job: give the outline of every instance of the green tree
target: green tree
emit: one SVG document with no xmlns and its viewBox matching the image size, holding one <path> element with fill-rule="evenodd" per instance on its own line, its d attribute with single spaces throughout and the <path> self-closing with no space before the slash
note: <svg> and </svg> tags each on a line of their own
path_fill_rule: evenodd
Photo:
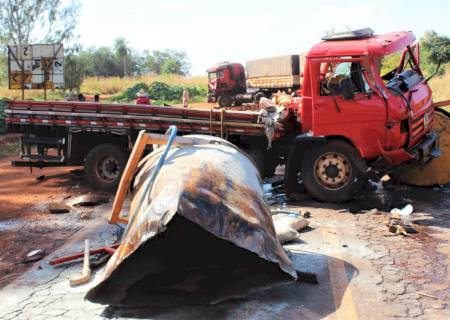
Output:
<svg viewBox="0 0 450 320">
<path fill-rule="evenodd" d="M 75 90 L 78 92 L 80 91 L 80 87 L 86 75 L 87 71 L 87 66 L 86 61 L 82 59 L 82 57 L 78 52 L 82 49 L 76 46 L 66 51 L 65 64 L 65 74 L 64 76 L 66 89 L 67 89 L 71 92 Z"/>
<path fill-rule="evenodd" d="M 77 0 L 66 1 L 62 0 L 0 0 L 0 41 L 5 44 L 27 44 L 38 41 L 53 42 L 61 42 L 69 39 L 74 35 L 74 31 L 77 23 L 80 6 Z M 36 37 L 37 30 L 43 36 L 38 38 Z"/>
<path fill-rule="evenodd" d="M 421 45 L 421 61 L 422 69 L 428 74 L 434 73 L 437 68 L 440 64 L 445 64 L 450 62 L 450 37 L 442 35 L 440 35 L 434 31 L 427 31 L 421 39 L 420 41 Z M 446 71 L 442 67 L 437 75 L 441 75 Z"/>
<path fill-rule="evenodd" d="M 114 47 L 115 55 L 120 62 L 122 66 L 123 76 L 127 76 L 128 74 L 128 70 L 130 51 L 127 41 L 123 38 L 118 38 L 115 40 Z"/>
<path fill-rule="evenodd" d="M 185 52 L 173 50 L 166 50 L 162 51 L 158 50 L 154 50 L 151 54 L 146 52 L 145 66 L 147 73 L 157 73 L 155 74 L 169 73 L 182 75 L 186 75 L 189 73 L 190 65 L 187 55 Z"/>
<path fill-rule="evenodd" d="M 437 64 L 440 62 L 445 63 L 450 62 L 450 37 L 438 34 L 434 31 L 426 31 L 422 39 L 422 44 L 429 53 L 429 58 L 431 63 Z"/>
</svg>

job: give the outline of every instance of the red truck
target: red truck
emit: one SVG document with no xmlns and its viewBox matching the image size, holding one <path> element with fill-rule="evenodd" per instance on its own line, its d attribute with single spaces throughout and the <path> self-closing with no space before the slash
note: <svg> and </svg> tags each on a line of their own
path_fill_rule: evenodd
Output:
<svg viewBox="0 0 450 320">
<path fill-rule="evenodd" d="M 300 87 L 301 75 L 302 71 L 300 67 L 304 62 L 304 56 L 300 55 L 288 55 L 247 61 L 245 69 L 240 63 L 223 62 L 211 67 L 207 70 L 208 76 L 208 102 L 215 102 L 221 107 L 237 106 L 243 103 L 258 103 L 261 97 L 271 97 L 272 94 L 279 91 L 298 90 Z"/>
<path fill-rule="evenodd" d="M 150 106 L 64 102 L 9 101 L 5 110 L 10 131 L 22 133 L 22 160 L 14 164 L 29 166 L 84 164 L 87 178 L 95 186 L 104 189 L 113 189 L 119 181 L 127 156 L 139 130 L 163 132 L 171 125 L 177 125 L 181 134 L 202 133 L 222 136 L 248 152 L 255 160 L 263 175 L 271 175 L 278 164 L 286 164 L 285 185 L 288 193 L 296 192 L 302 182 L 308 192 L 320 200 L 338 202 L 349 200 L 359 189 L 371 166 L 395 166 L 414 163 L 423 164 L 440 155 L 436 135 L 430 132 L 433 124 L 433 110 L 432 93 L 420 68 L 418 43 L 411 32 L 394 32 L 382 35 L 374 35 L 368 30 L 332 35 L 313 47 L 306 56 L 301 94 L 284 112 L 275 131 L 271 149 L 267 149 L 266 126 L 260 122 L 260 112 L 247 111 L 205 110 Z M 395 53 L 399 54 L 398 66 L 385 74 L 381 74 L 384 58 Z M 58 150 L 50 156 L 49 149 Z"/>
</svg>

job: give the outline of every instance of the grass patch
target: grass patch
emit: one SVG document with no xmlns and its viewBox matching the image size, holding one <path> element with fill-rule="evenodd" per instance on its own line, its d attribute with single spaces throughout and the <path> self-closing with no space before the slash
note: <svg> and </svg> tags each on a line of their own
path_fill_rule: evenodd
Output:
<svg viewBox="0 0 450 320">
<path fill-rule="evenodd" d="M 193 87 L 202 88 L 206 93 L 207 89 L 207 76 L 184 77 L 179 75 L 167 74 L 163 75 L 151 75 L 128 77 L 110 77 L 106 78 L 100 77 L 87 77 L 83 82 L 81 86 L 81 93 L 89 95 L 99 94 L 105 96 L 118 96 L 124 93 L 129 88 L 134 86 L 139 83 L 144 83 L 149 85 L 157 81 L 165 83 L 170 86 Z M 17 100 L 21 99 L 21 90 L 9 90 L 7 86 L 0 87 L 0 99 L 5 98 Z M 43 90 L 25 90 L 25 100 L 44 100 L 44 94 Z M 47 90 L 47 100 L 59 101 L 64 100 L 65 94 L 64 90 Z M 102 101 L 114 101 L 114 98 L 109 99 L 107 98 Z"/>
</svg>

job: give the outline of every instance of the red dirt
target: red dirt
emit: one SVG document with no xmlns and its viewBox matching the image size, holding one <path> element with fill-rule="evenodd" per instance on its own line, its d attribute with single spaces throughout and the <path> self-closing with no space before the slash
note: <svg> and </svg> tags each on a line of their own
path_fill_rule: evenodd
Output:
<svg viewBox="0 0 450 320">
<path fill-rule="evenodd" d="M 32 265 L 32 263 L 25 264 L 21 263 L 25 255 L 29 252 L 36 249 L 43 249 L 50 253 L 64 242 L 64 240 L 82 227 L 86 223 L 86 219 L 93 219 L 94 212 L 87 210 L 78 211 L 74 210 L 66 214 L 49 214 L 47 208 L 48 203 L 55 201 L 61 201 L 67 197 L 86 193 L 90 191 L 88 187 L 84 186 L 84 175 L 82 171 L 74 167 L 62 167 L 37 169 L 35 168 L 31 174 L 29 168 L 18 168 L 10 166 L 10 161 L 18 157 L 12 155 L 0 160 L 0 248 L 0 289 L 8 284 Z M 35 178 L 45 174 L 44 179 L 40 181 Z"/>
</svg>

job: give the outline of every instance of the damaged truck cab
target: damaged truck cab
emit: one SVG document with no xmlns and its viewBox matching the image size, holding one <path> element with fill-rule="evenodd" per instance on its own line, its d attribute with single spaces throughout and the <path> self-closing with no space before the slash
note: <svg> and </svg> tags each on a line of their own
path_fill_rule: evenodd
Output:
<svg viewBox="0 0 450 320">
<path fill-rule="evenodd" d="M 298 172 L 300 172 L 306 189 L 317 198 L 329 201 L 343 201 L 350 198 L 358 189 L 368 165 L 376 161 L 390 165 L 397 165 L 409 162 L 425 163 L 440 155 L 436 136 L 430 132 L 433 121 L 432 93 L 420 69 L 419 46 L 412 32 L 395 32 L 382 35 L 373 35 L 373 31 L 368 28 L 354 32 L 336 34 L 325 37 L 322 42 L 312 48 L 307 55 L 305 64 L 301 99 L 292 110 L 297 118 L 301 134 L 296 137 L 287 162 L 286 178 L 288 189 L 292 190 L 297 183 Z M 393 69 L 384 74 L 384 70 L 390 65 L 397 56 L 398 60 Z"/>
</svg>

